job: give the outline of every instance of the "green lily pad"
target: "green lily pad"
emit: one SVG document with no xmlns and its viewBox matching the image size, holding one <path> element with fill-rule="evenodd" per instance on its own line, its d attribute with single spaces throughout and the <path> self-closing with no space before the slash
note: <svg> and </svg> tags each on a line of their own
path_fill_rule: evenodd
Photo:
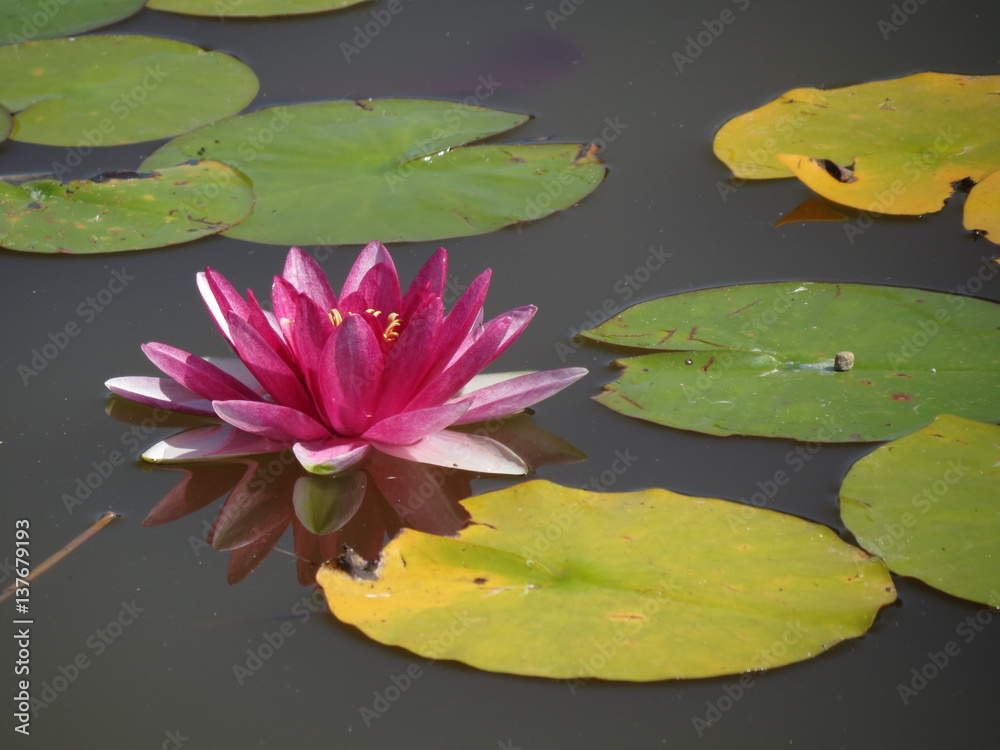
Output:
<svg viewBox="0 0 1000 750">
<path fill-rule="evenodd" d="M 101 180 L 62 183 L 49 179 L 17 185 L 0 183 L 0 245 L 9 249 L 46 253 L 105 253 L 150 248 L 185 242 L 222 231 L 244 218 L 253 206 L 253 194 L 249 181 L 235 170 L 216 162 L 200 162 L 144 173 L 111 173 Z"/>
<path fill-rule="evenodd" d="M 153 9 L 189 15 L 221 17 L 254 17 L 316 13 L 344 8 L 358 4 L 368 0 L 150 0 L 147 6 Z M 388 5 L 397 5 L 401 0 L 396 0 Z"/>
<path fill-rule="evenodd" d="M 0 102 L 16 114 L 13 140 L 41 144 L 87 148 L 124 144 L 169 137 L 242 110 L 255 96 L 258 88 L 257 77 L 245 64 L 222 52 L 209 52 L 190 44 L 148 36 L 106 35 L 32 42 L 0 48 Z"/>
<path fill-rule="evenodd" d="M 829 283 L 783 282 L 716 288 L 664 297 L 634 306 L 582 335 L 595 341 L 656 350 L 660 352 L 618 361 L 625 373 L 597 397 L 600 402 L 621 413 L 673 427 L 718 435 L 742 434 L 825 442 L 888 440 L 928 425 L 938 414 L 947 413 L 989 421 L 1000 420 L 1000 304 L 972 298 L 905 288 Z M 851 370 L 835 371 L 837 353 L 852 352 L 854 363 Z"/>
<path fill-rule="evenodd" d="M 893 572 L 919 578 L 934 587 L 957 596 L 1000 607 L 1000 427 L 942 414 L 930 426 L 880 447 L 851 466 L 842 486 L 840 498 L 842 519 L 864 548 L 882 558 Z"/>
<path fill-rule="evenodd" d="M 380 642 L 403 647 L 430 659 L 455 659 L 486 670 L 545 677 L 644 681 L 722 675 L 769 668 L 807 659 L 845 639 L 864 634 L 880 608 L 896 599 L 893 584 L 882 562 L 843 542 L 829 529 L 791 516 L 723 500 L 687 497 L 659 489 L 609 495 L 534 481 L 463 501 L 473 521 L 454 538 L 434 536 L 407 529 L 388 544 L 374 573 L 355 579 L 350 572 L 327 566 L 317 575 L 333 614 Z"/>
<path fill-rule="evenodd" d="M 428 240 L 485 233 L 518 222 L 536 219 L 575 204 L 599 185 L 605 170 L 589 151 L 581 156 L 581 144 L 462 145 L 518 126 L 527 116 L 443 101 L 392 99 L 317 103 L 271 108 L 217 122 L 172 140 L 148 157 L 142 168 L 157 168 L 195 158 L 211 158 L 238 168 L 252 180 L 257 199 L 253 215 L 226 234 L 241 239 L 270 244 L 328 245 L 362 243 L 377 237 L 386 242 Z"/>
<path fill-rule="evenodd" d="M 145 4 L 145 0 L 4 0 L 0 8 L 0 44 L 14 44 L 73 35 L 112 24 L 136 13 Z"/>
</svg>

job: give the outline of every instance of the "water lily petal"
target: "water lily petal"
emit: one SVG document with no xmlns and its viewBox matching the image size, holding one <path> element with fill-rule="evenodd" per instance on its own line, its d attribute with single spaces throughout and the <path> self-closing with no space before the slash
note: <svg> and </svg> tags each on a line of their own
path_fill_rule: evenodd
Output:
<svg viewBox="0 0 1000 750">
<path fill-rule="evenodd" d="M 257 394 L 241 381 L 205 360 L 192 354 L 168 345 L 156 342 L 150 342 L 140 347 L 153 364 L 184 387 L 208 400 L 219 400 L 240 399 L 257 400 Z"/>
<path fill-rule="evenodd" d="M 507 447 L 487 437 L 448 430 L 443 430 L 432 434 L 411 445 L 396 445 L 374 442 L 372 447 L 387 454 L 412 461 L 482 473 L 525 475 L 529 469 L 522 459 Z"/>
<path fill-rule="evenodd" d="M 335 344 L 334 361 L 340 387 L 339 422 L 346 434 L 355 435 L 364 431 L 371 423 L 375 407 L 380 394 L 383 369 L 383 353 L 379 341 L 369 325 L 361 316 L 349 316 L 341 325 Z"/>
<path fill-rule="evenodd" d="M 315 412 L 310 399 L 296 373 L 291 370 L 286 363 L 264 340 L 255 328 L 231 311 L 228 318 L 233 346 L 240 358 L 252 373 L 277 402 L 314 417 Z"/>
<path fill-rule="evenodd" d="M 443 317 L 443 304 L 439 297 L 425 299 L 424 304 L 413 312 L 404 324 L 404 332 L 385 356 L 382 394 L 376 406 L 376 418 L 380 419 L 400 411 L 408 404 L 414 393 L 425 379 L 430 369 L 439 363 L 434 357 Z"/>
<path fill-rule="evenodd" d="M 395 272 L 395 267 L 387 250 L 380 242 L 371 242 L 362 250 L 347 276 L 340 295 L 341 303 L 345 302 L 344 298 L 358 290 L 363 279 L 370 269 L 378 263 L 387 263 Z"/>
<path fill-rule="evenodd" d="M 369 445 L 363 441 L 334 437 L 322 440 L 299 442 L 293 446 L 293 451 L 300 464 L 308 471 L 315 474 L 334 474 L 347 470 L 362 460 L 369 450 Z"/>
<path fill-rule="evenodd" d="M 410 408 L 422 408 L 447 400 L 461 389 L 478 373 L 496 358 L 495 351 L 505 338 L 508 329 L 512 322 L 509 318 L 501 318 L 490 321 L 483 333 L 471 346 L 448 367 L 431 379 L 413 398 L 410 403 Z"/>
<path fill-rule="evenodd" d="M 551 396 L 582 377 L 588 372 L 585 368 L 573 367 L 518 375 L 474 390 L 465 389 L 465 397 L 470 405 L 469 411 L 454 424 L 463 424 L 492 419 L 519 411 Z"/>
<path fill-rule="evenodd" d="M 214 416 L 210 400 L 205 399 L 171 379 L 146 376 L 126 376 L 109 379 L 105 384 L 109 391 L 117 395 L 148 406 L 157 407 L 176 412 L 204 416 Z"/>
<path fill-rule="evenodd" d="M 233 426 L 250 433 L 283 442 L 321 439 L 329 436 L 330 432 L 325 426 L 298 410 L 277 404 L 257 401 L 237 400 L 216 401 L 212 404 L 216 414 L 222 419 Z"/>
<path fill-rule="evenodd" d="M 378 263 L 366 273 L 359 286 L 357 293 L 366 300 L 365 308 L 382 312 L 381 320 L 384 321 L 388 314 L 401 311 L 402 306 L 399 281 L 396 270 L 391 263 Z"/>
<path fill-rule="evenodd" d="M 422 304 L 427 297 L 442 297 L 445 288 L 447 267 L 447 251 L 441 247 L 421 268 L 415 276 L 403 298 L 400 313 L 407 321 Z"/>
<path fill-rule="evenodd" d="M 411 444 L 430 434 L 438 431 L 454 423 L 468 410 L 468 403 L 452 403 L 405 412 L 387 417 L 369 428 L 362 436 L 364 440 L 395 445 L 404 445 Z"/>
<path fill-rule="evenodd" d="M 272 307 L 279 329 L 284 335 L 284 329 L 280 323 L 284 320 L 294 320 L 298 306 L 298 301 L 303 295 L 299 292 L 287 281 L 281 277 L 275 276 L 273 282 L 271 296 Z M 286 346 L 290 343 L 285 337 Z"/>
<path fill-rule="evenodd" d="M 196 428 L 179 433 L 165 439 L 154 445 L 141 455 L 143 459 L 152 463 L 190 461 L 237 457 L 278 451 L 287 446 L 285 442 L 279 442 L 245 432 L 226 424 Z"/>
<path fill-rule="evenodd" d="M 315 302 L 322 310 L 327 311 L 337 308 L 337 298 L 330 285 L 322 269 L 317 262 L 298 247 L 292 247 L 286 260 L 283 276 L 295 289 Z"/>
<path fill-rule="evenodd" d="M 204 301 L 216 324 L 227 340 L 232 343 L 228 318 L 230 311 L 235 311 L 238 316 L 245 319 L 249 313 L 247 303 L 229 282 L 223 276 L 213 269 L 209 268 L 204 272 L 198 273 L 196 277 L 198 287 Z"/>
<path fill-rule="evenodd" d="M 296 308 L 291 318 L 282 318 L 281 323 L 283 335 L 290 349 L 302 368 L 308 390 L 314 391 L 318 387 L 317 370 L 320 366 L 321 356 L 327 340 L 331 334 L 333 326 L 327 316 L 312 299 L 304 295 L 299 295 Z"/>
</svg>

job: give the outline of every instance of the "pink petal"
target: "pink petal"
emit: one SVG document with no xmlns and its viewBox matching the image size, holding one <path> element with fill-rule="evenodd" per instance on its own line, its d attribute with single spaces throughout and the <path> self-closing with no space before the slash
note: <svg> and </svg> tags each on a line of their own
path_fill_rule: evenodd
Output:
<svg viewBox="0 0 1000 750">
<path fill-rule="evenodd" d="M 300 366 L 306 379 L 307 390 L 317 388 L 316 370 L 320 365 L 322 352 L 333 328 L 329 319 L 311 299 L 304 295 L 300 295 L 292 319 L 282 319 L 281 324 L 284 338 Z"/>
<path fill-rule="evenodd" d="M 236 400 L 213 401 L 213 407 L 217 415 L 226 422 L 246 432 L 283 442 L 321 439 L 329 436 L 330 432 L 325 426 L 303 413 L 287 406 L 258 401 Z"/>
<path fill-rule="evenodd" d="M 293 451 L 302 466 L 308 471 L 315 474 L 333 474 L 341 472 L 355 465 L 363 459 L 369 450 L 369 445 L 362 441 L 338 438 L 333 437 L 323 440 L 299 442 L 293 446 Z"/>
<path fill-rule="evenodd" d="M 390 455 L 417 462 L 483 473 L 522 475 L 528 472 L 528 466 L 513 451 L 498 442 L 486 437 L 447 430 L 443 430 L 432 434 L 411 445 L 396 445 L 374 442 L 371 447 Z"/>
<path fill-rule="evenodd" d="M 512 321 L 506 318 L 499 318 L 490 322 L 480 338 L 476 341 L 448 367 L 431 380 L 415 395 L 410 403 L 410 408 L 422 408 L 446 401 L 466 385 L 471 379 L 496 358 L 496 350 L 503 340 Z"/>
<path fill-rule="evenodd" d="M 292 247 L 287 257 L 283 274 L 284 278 L 297 290 L 315 302 L 322 310 L 327 311 L 337 308 L 337 298 L 330 286 L 326 276 L 317 262 L 298 247 Z"/>
<path fill-rule="evenodd" d="M 471 404 L 469 411 L 454 424 L 464 424 L 491 419 L 511 414 L 541 401 L 556 393 L 587 374 L 587 369 L 578 367 L 523 374 L 471 391 L 466 391 L 462 402 Z"/>
<path fill-rule="evenodd" d="M 441 247 L 421 268 L 411 283 L 402 301 L 400 312 L 404 319 L 409 319 L 413 314 L 423 303 L 424 297 L 439 297 L 443 295 L 446 281 L 447 261 L 447 251 Z"/>
<path fill-rule="evenodd" d="M 395 445 L 405 445 L 413 443 L 456 422 L 467 411 L 468 405 L 463 403 L 453 403 L 405 412 L 388 417 L 369 428 L 361 437 L 366 440 Z"/>
<path fill-rule="evenodd" d="M 359 285 L 358 292 L 367 302 L 365 309 L 373 309 L 382 313 L 382 321 L 390 313 L 400 311 L 402 307 L 398 275 L 395 268 L 391 263 L 378 263 L 367 272 Z"/>
<path fill-rule="evenodd" d="M 212 425 L 185 431 L 164 439 L 147 450 L 142 456 L 144 460 L 155 463 L 227 458 L 274 452 L 287 447 L 287 443 L 274 441 L 260 436 L 248 434 L 227 424 L 225 425 Z"/>
<path fill-rule="evenodd" d="M 376 416 L 380 418 L 400 412 L 410 400 L 432 367 L 438 364 L 436 358 L 436 343 L 439 337 L 443 315 L 443 308 L 440 298 L 430 298 L 404 322 L 403 332 L 385 356 L 382 395 L 376 407 Z"/>
<path fill-rule="evenodd" d="M 335 342 L 334 361 L 335 373 L 339 382 L 340 395 L 339 422 L 343 427 L 346 434 L 359 434 L 370 425 L 377 400 L 381 391 L 381 383 L 383 372 L 383 354 L 380 344 L 368 323 L 360 316 L 349 316 L 342 324 Z"/>
<path fill-rule="evenodd" d="M 256 400 L 258 395 L 238 379 L 203 359 L 192 354 L 162 343 L 150 342 L 140 347 L 152 363 L 183 386 L 206 399 L 213 400 L 243 399 Z"/>
<path fill-rule="evenodd" d="M 315 412 L 311 400 L 296 373 L 292 371 L 284 360 L 266 343 L 257 330 L 248 323 L 231 312 L 228 318 L 234 349 L 251 372 L 278 403 L 313 416 Z"/>
<path fill-rule="evenodd" d="M 395 268 L 388 252 L 380 242 L 371 242 L 361 252 L 350 270 L 341 291 L 340 297 L 343 304 L 344 298 L 358 290 L 363 279 L 370 269 L 378 263 L 387 263 L 395 273 Z"/>
<path fill-rule="evenodd" d="M 181 413 L 205 416 L 214 416 L 210 401 L 205 399 L 171 379 L 145 376 L 127 376 L 109 379 L 104 385 L 114 394 L 139 403 Z"/>
<path fill-rule="evenodd" d="M 230 311 L 235 311 L 238 316 L 245 319 L 249 313 L 248 306 L 246 302 L 225 278 L 213 269 L 209 268 L 204 272 L 198 273 L 196 277 L 198 288 L 209 311 L 223 335 L 232 343 L 228 318 Z"/>
</svg>

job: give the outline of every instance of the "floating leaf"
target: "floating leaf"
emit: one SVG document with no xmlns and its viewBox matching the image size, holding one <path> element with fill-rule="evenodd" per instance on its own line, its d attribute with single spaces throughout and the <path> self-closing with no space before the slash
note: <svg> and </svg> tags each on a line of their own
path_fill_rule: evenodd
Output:
<svg viewBox="0 0 1000 750">
<path fill-rule="evenodd" d="M 0 142 L 6 140 L 10 135 L 13 125 L 13 120 L 10 112 L 0 104 Z"/>
<path fill-rule="evenodd" d="M 659 351 L 617 362 L 626 371 L 597 398 L 615 411 L 669 426 L 719 435 L 746 434 L 824 442 L 889 440 L 923 427 L 941 412 L 985 420 L 1000 420 L 1000 304 L 967 297 L 903 288 L 846 284 L 784 282 L 715 288 L 660 298 L 634 306 L 581 336 L 598 341 Z M 840 352 L 852 352 L 855 364 L 847 371 L 835 371 L 835 356 Z"/>
<path fill-rule="evenodd" d="M 940 210 L 959 182 L 968 179 L 977 182 L 1000 167 L 1000 95 L 1000 76 L 970 76 L 922 72 L 899 79 L 873 82 L 833 90 L 795 89 L 764 106 L 728 121 L 717 133 L 714 146 L 716 155 L 740 178 L 763 179 L 794 175 L 826 199 L 876 214 L 916 215 Z"/>
<path fill-rule="evenodd" d="M 149 0 L 148 7 L 158 10 L 190 15 L 220 17 L 256 17 L 315 13 L 343 8 L 358 4 L 367 0 Z"/>
<path fill-rule="evenodd" d="M 591 153 L 580 156 L 581 144 L 482 145 L 458 147 L 514 127 L 526 120 L 526 116 L 444 101 L 392 99 L 355 102 L 326 102 L 271 108 L 217 122 L 170 141 L 147 159 L 143 168 L 157 168 L 195 158 L 214 158 L 241 170 L 252 180 L 257 200 L 253 215 L 226 234 L 240 239 L 273 244 L 346 244 L 368 242 L 373 236 L 385 241 L 415 241 L 485 233 L 513 223 L 539 218 L 574 204 L 597 187 L 605 170 Z"/>
<path fill-rule="evenodd" d="M 964 216 L 964 225 L 966 229 L 977 231 L 988 236 L 991 240 L 1000 241 L 1000 169 L 983 178 L 970 193 L 965 205 Z"/>
<path fill-rule="evenodd" d="M 0 10 L 0 44 L 14 44 L 73 35 L 109 25 L 134 14 L 145 4 L 145 0 L 3 0 Z"/>
<path fill-rule="evenodd" d="M 90 148 L 151 140 L 175 135 L 242 110 L 254 97 L 259 86 L 256 76 L 245 64 L 221 52 L 209 52 L 192 45 L 156 37 L 109 35 L 33 42 L 0 48 L 0 102 L 16 114 L 12 139 L 32 143 Z"/>
<path fill-rule="evenodd" d="M 851 466 L 841 488 L 841 512 L 844 522 L 865 549 L 881 557 L 894 573 L 916 577 L 950 594 L 996 606 L 1000 605 L 1000 427 L 942 414 L 930 426 L 880 447 Z"/>
<path fill-rule="evenodd" d="M 253 204 L 252 188 L 246 178 L 225 165 L 215 162 L 200 162 L 145 173 L 113 172 L 99 180 L 62 183 L 51 179 L 16 186 L 0 182 L 0 246 L 33 252 L 104 253 L 157 247 L 185 242 L 221 231 L 238 222 L 249 213 Z"/>
<path fill-rule="evenodd" d="M 454 539 L 405 530 L 387 546 L 373 576 L 358 577 L 328 566 L 317 575 L 333 614 L 382 643 L 402 646 L 424 657 L 455 659 L 483 669 L 536 676 L 643 681 L 721 675 L 768 668 L 803 660 L 868 630 L 879 608 L 895 599 L 895 590 L 882 562 L 843 542 L 830 530 L 788 515 L 721 500 L 688 497 L 662 490 L 603 495 L 536 480 L 465 501 L 473 522 Z"/>
</svg>

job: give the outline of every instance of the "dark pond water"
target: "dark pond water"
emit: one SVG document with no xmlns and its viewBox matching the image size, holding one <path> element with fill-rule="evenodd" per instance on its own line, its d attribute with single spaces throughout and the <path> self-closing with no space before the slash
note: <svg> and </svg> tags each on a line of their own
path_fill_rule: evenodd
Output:
<svg viewBox="0 0 1000 750">
<path fill-rule="evenodd" d="M 228 556 L 200 543 L 219 504 L 150 529 L 140 521 L 176 480 L 172 472 L 147 470 L 136 460 L 128 426 L 105 416 L 105 378 L 151 372 L 138 345 L 160 339 L 199 353 L 225 353 L 194 289 L 194 273 L 211 264 L 242 288 L 265 289 L 285 256 L 282 248 L 215 238 L 176 248 L 113 256 L 48 258 L 3 252 L 0 279 L 5 314 L 3 455 L 5 476 L 0 545 L 3 585 L 9 583 L 15 519 L 29 518 L 36 563 L 71 539 L 107 508 L 123 516 L 33 584 L 31 677 L 36 695 L 48 701 L 17 746 L 135 748 L 341 747 L 346 748 L 776 748 L 992 747 L 992 708 L 1000 681 L 1000 626 L 989 621 L 968 639 L 966 618 L 994 619 L 975 605 L 946 597 L 913 580 L 897 579 L 900 602 L 884 611 L 868 636 L 838 646 L 817 659 L 742 680 L 580 685 L 483 673 L 450 662 L 429 665 L 407 652 L 380 646 L 327 616 L 302 616 L 311 589 L 299 586 L 289 535 L 244 583 L 227 585 Z M 494 270 L 488 313 L 534 302 L 542 308 L 527 332 L 502 358 L 504 369 L 587 366 L 590 376 L 539 408 L 534 423 L 573 440 L 590 458 L 585 463 L 543 468 L 538 477 L 580 487 L 610 468 L 618 450 L 635 457 L 613 490 L 661 487 L 697 495 L 743 500 L 787 466 L 791 442 L 698 436 L 625 419 L 588 399 L 613 377 L 613 351 L 593 346 L 562 348 L 608 299 L 614 307 L 669 293 L 733 283 L 793 279 L 884 283 L 947 291 L 967 285 L 997 248 L 962 231 L 959 199 L 938 215 L 916 220 L 881 220 L 850 242 L 842 224 L 771 226 L 808 193 L 790 181 L 751 184 L 719 197 L 728 172 L 711 154 L 711 135 L 725 120 L 796 86 L 836 86 L 930 70 L 985 74 L 1000 70 L 1000 8 L 980 0 L 881 2 L 669 2 L 535 1 L 489 2 L 403 1 L 400 13 L 348 63 L 341 48 L 384 2 L 340 13 L 264 22 L 223 22 L 145 11 L 113 31 L 157 34 L 232 53 L 254 67 L 263 85 L 255 106 L 350 97 L 417 95 L 460 100 L 473 94 L 480 76 L 499 82 L 483 104 L 536 116 L 510 139 L 604 140 L 608 177 L 599 191 L 572 210 L 520 229 L 450 241 L 452 279 L 467 283 L 486 265 Z M 847 468 L 871 446 L 823 447 L 767 505 L 841 529 L 836 490 Z M 64 157 L 66 150 L 7 144 L 0 147 L 3 172 L 37 171 Z M 92 153 L 77 170 L 79 177 L 136 165 L 157 143 Z M 79 333 L 26 384 L 17 370 L 71 322 Z M 64 499 L 116 449 L 130 455 L 68 512 Z M 953 641 L 958 652 L 906 703 L 897 690 Z M 279 649 L 241 682 L 233 672 L 285 625 L 292 628 Z M 408 279 L 440 242 L 391 247 L 401 274 Z M 658 252 L 671 254 L 628 300 L 618 284 Z M 330 277 L 342 278 L 357 248 L 323 253 Z M 727 8 L 733 20 L 705 47 L 686 49 L 717 20 Z M 417 675 L 392 704 L 374 704 L 409 672 Z M 4 689 L 14 694 L 13 646 L 4 647 Z M 979 295 L 1000 300 L 1000 281 L 993 277 Z M 505 480 L 480 480 L 476 492 L 510 484 Z M 14 734 L 9 709 L 2 733 Z"/>
</svg>

